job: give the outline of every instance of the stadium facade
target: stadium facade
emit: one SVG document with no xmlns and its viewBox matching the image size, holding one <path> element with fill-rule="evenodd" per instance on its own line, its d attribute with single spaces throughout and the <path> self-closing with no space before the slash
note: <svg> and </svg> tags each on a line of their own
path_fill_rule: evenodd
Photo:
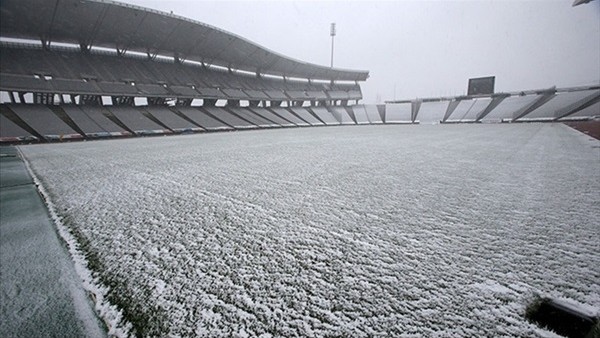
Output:
<svg viewBox="0 0 600 338">
<path fill-rule="evenodd" d="M 75 0 L 4 0 L 1 5 L 0 86 L 4 102 L 0 107 L 0 139 L 1 143 L 40 142 L 160 134 L 264 128 L 352 124 L 475 122 L 540 120 L 551 121 L 600 115 L 600 86 L 447 98 L 425 99 L 390 102 L 386 105 L 363 105 L 360 84 L 369 77 L 368 71 L 338 69 L 302 62 L 276 53 L 236 35 L 184 17 L 113 1 Z"/>
</svg>

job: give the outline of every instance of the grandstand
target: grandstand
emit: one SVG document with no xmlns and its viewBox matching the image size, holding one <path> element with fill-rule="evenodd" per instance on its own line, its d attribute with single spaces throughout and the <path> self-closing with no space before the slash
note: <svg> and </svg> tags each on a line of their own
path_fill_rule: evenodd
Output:
<svg viewBox="0 0 600 338">
<path fill-rule="evenodd" d="M 336 125 L 340 124 L 340 120 L 335 118 L 333 114 L 327 109 L 323 107 L 316 107 L 312 109 L 312 110 L 318 119 L 319 119 L 326 125 Z"/>
<path fill-rule="evenodd" d="M 294 107 L 290 108 L 291 112 L 309 124 L 313 126 L 323 125 L 323 123 L 319 120 L 312 114 L 310 112 L 307 108 L 301 107 Z"/>
<path fill-rule="evenodd" d="M 367 80 L 368 72 L 325 67 L 295 60 L 276 53 L 238 36 L 190 19 L 149 9 L 111 1 L 102 2 L 87 0 L 45 1 L 37 0 L 19 1 L 9 0 L 2 3 L 0 57 L 0 88 L 3 97 L 0 141 L 5 142 L 35 142 L 212 131 L 323 125 L 322 121 L 312 113 L 309 107 L 319 107 L 327 111 L 363 99 L 359 82 Z"/>
<path fill-rule="evenodd" d="M 4 0 L 2 4 L 0 46 L 0 90 L 2 95 L 0 139 L 2 143 L 41 142 L 268 128 L 378 124 L 515 122 L 549 122 L 584 119 L 600 115 L 600 86 L 539 90 L 510 93 L 389 101 L 385 105 L 359 104 L 362 97 L 360 83 L 368 78 L 368 71 L 338 69 L 303 62 L 278 54 L 241 37 L 187 18 L 136 6 L 110 1 L 76 0 L 51 1 L 33 0 Z"/>
<path fill-rule="evenodd" d="M 396 101 L 387 101 L 383 115 L 383 122 L 388 123 L 472 123 L 495 122 L 559 122 L 577 120 L 586 120 L 600 117 L 600 86 L 584 86 L 586 87 L 555 88 L 507 93 L 497 93 L 486 95 L 478 95 L 434 98 Z"/>
<path fill-rule="evenodd" d="M 292 123 L 297 126 L 309 126 L 310 124 L 300 118 L 295 114 L 294 114 L 290 111 L 288 109 L 282 108 L 271 107 L 270 110 L 272 113 Z"/>
<path fill-rule="evenodd" d="M 364 105 L 357 105 L 352 107 L 352 112 L 355 118 L 357 124 L 369 124 L 370 122 Z"/>
</svg>

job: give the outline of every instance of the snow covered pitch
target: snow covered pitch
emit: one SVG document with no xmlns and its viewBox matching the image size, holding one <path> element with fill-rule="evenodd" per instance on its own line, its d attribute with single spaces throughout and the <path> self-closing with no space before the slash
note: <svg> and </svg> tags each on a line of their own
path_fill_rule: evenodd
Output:
<svg viewBox="0 0 600 338">
<path fill-rule="evenodd" d="M 47 192 L 65 226 L 72 231 L 100 284 L 110 288 L 105 297 L 120 308 L 131 325 L 120 326 L 145 335 L 221 337 L 274 337 L 375 336 L 418 337 L 553 336 L 522 318 L 527 305 L 537 293 L 587 305 L 588 312 L 600 309 L 600 142 L 558 123 L 505 125 L 371 126 L 288 129 L 29 146 L 20 147 Z"/>
</svg>

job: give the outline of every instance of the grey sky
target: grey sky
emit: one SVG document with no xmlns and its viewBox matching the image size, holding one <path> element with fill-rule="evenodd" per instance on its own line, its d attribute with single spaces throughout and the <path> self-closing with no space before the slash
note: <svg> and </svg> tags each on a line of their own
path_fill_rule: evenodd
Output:
<svg viewBox="0 0 600 338">
<path fill-rule="evenodd" d="M 496 75 L 496 91 L 512 91 L 543 88 L 555 85 L 561 87 L 596 84 L 600 83 L 600 0 L 572 8 L 572 0 L 538 1 L 276 1 L 243 1 L 123 0 L 129 3 L 173 13 L 197 20 L 237 34 L 277 52 L 300 60 L 328 66 L 330 61 L 330 47 L 329 26 L 332 21 L 337 23 L 334 63 L 334 67 L 370 70 L 370 77 L 362 86 L 365 103 L 407 98 L 458 95 L 466 94 L 468 78 Z"/>
</svg>

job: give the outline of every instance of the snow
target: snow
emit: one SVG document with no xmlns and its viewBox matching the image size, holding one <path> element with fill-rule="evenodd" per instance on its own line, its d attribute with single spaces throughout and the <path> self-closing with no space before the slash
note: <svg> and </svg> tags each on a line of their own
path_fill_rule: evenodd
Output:
<svg viewBox="0 0 600 338">
<path fill-rule="evenodd" d="M 598 308 L 591 306 L 587 304 L 582 304 L 578 302 L 571 299 L 559 298 L 552 300 L 554 303 L 571 310 L 577 313 L 585 315 L 589 317 L 596 317 L 600 316 L 600 311 Z"/>
<path fill-rule="evenodd" d="M 58 221 L 69 218 L 64 227 L 81 233 L 90 243 L 84 250 L 97 254 L 103 266 L 91 272 L 96 281 L 113 279 L 121 282 L 117 296 L 126 298 L 131 309 L 150 316 L 163 336 L 249 337 L 392 336 L 406 337 L 427 336 L 553 336 L 522 318 L 527 304 L 538 293 L 571 300 L 594 309 L 600 308 L 599 170 L 600 143 L 563 125 L 545 124 L 500 125 L 364 126 L 275 130 L 27 146 L 20 147 L 52 203 Z M 119 327 L 130 327 L 121 319 Z"/>
<path fill-rule="evenodd" d="M 50 198 L 48 193 L 35 173 L 28 162 L 24 160 L 27 169 L 38 189 L 41 196 L 45 201 L 51 218 L 55 225 L 59 235 L 66 244 L 73 260 L 76 273 L 78 274 L 82 281 L 84 290 L 86 290 L 94 301 L 95 305 L 95 310 L 102 320 L 108 329 L 108 334 L 112 337 L 120 338 L 129 336 L 130 326 L 127 322 L 123 320 L 121 311 L 107 301 L 105 297 L 107 291 L 106 287 L 99 285 L 98 280 L 92 276 L 92 272 L 87 267 L 85 255 L 81 250 L 78 243 L 62 221 L 62 219 L 57 213 L 56 207 Z"/>
</svg>

